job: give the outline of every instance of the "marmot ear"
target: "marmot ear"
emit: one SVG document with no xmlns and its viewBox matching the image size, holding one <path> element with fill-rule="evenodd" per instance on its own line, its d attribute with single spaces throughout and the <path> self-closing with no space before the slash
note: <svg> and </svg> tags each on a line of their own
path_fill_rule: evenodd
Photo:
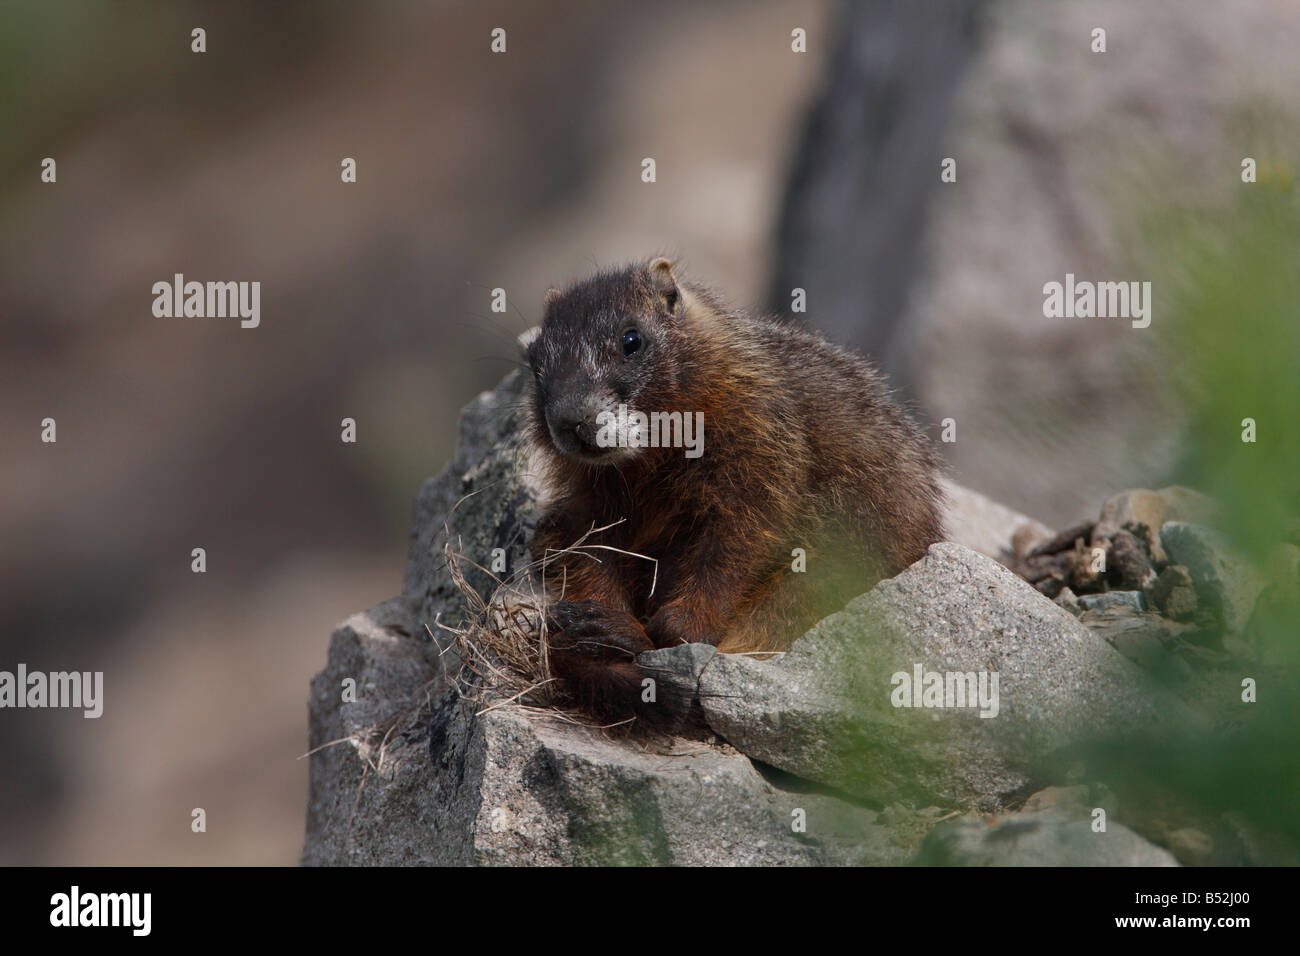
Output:
<svg viewBox="0 0 1300 956">
<path fill-rule="evenodd" d="M 671 261 L 665 258 L 659 257 L 650 262 L 648 268 L 652 286 L 655 292 L 662 300 L 667 311 L 671 314 L 679 314 L 681 305 L 681 295 L 672 271 L 673 267 Z"/>
<path fill-rule="evenodd" d="M 528 358 L 531 347 L 541 334 L 541 326 L 533 326 L 516 337 L 516 341 L 524 357 Z"/>
<path fill-rule="evenodd" d="M 543 304 L 544 310 L 549 310 L 555 302 L 559 299 L 562 294 L 560 290 L 554 287 L 550 287 L 545 292 L 543 298 Z"/>
</svg>

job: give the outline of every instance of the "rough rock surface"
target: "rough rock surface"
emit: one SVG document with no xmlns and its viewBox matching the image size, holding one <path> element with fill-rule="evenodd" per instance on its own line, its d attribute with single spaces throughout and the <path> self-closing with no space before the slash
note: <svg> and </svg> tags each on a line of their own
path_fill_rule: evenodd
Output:
<svg viewBox="0 0 1300 956">
<path fill-rule="evenodd" d="M 492 549 L 503 548 L 507 574 L 528 560 L 528 550 L 537 515 L 537 491 L 519 443 L 520 407 L 527 381 L 519 370 L 510 372 L 495 390 L 482 393 L 461 412 L 459 446 L 454 460 L 436 477 L 426 480 L 416 498 L 402 595 L 417 620 L 431 625 L 440 612 L 444 622 L 456 623 L 463 610 L 463 597 L 445 573 L 436 573 L 442 563 L 442 550 L 449 537 L 456 549 L 484 568 L 492 566 Z M 465 567 L 471 584 L 483 594 L 491 583 L 481 571 Z"/>
<path fill-rule="evenodd" d="M 313 680 L 311 701 L 313 757 L 307 840 L 301 860 L 305 865 L 620 864 L 891 864 L 905 861 L 908 847 L 876 822 L 878 813 L 829 796 L 780 788 L 769 782 L 748 758 L 724 744 L 680 740 L 670 753 L 655 753 L 552 718 L 532 718 L 514 705 L 476 715 L 474 706 L 445 693 L 431 646 L 407 638 L 411 622 L 399 599 L 350 619 L 333 634 L 327 668 Z M 356 701 L 343 703 L 341 689 L 346 679 L 356 681 Z M 683 672 L 689 674 L 699 655 L 682 654 Z"/>
<path fill-rule="evenodd" d="M 457 865 L 730 865 L 900 863 L 906 854 L 876 822 L 877 813 L 818 794 L 781 791 L 766 781 L 749 759 L 725 745 L 681 741 L 671 753 L 657 753 L 549 718 L 530 717 L 513 705 L 477 715 L 470 704 L 455 704 L 437 753 L 425 745 L 399 749 L 388 768 L 373 775 L 368 785 L 377 803 L 361 818 L 388 820 L 398 810 L 410 825 L 398 832 L 356 830 L 348 835 L 344 859 L 330 858 L 336 843 L 321 840 L 304 862 L 323 863 L 362 861 Z M 395 788 L 415 801 L 396 803 L 385 794 Z"/>
<path fill-rule="evenodd" d="M 424 862 L 429 854 L 429 836 L 438 820 L 431 796 L 437 785 L 437 773 L 428 759 L 427 729 L 417 717 L 421 703 L 443 691 L 431 645 L 409 637 L 414 625 L 401 600 L 393 600 L 349 619 L 332 633 L 327 667 L 311 681 L 309 734 L 312 747 L 306 839 L 301 861 L 308 865 L 379 864 L 399 865 Z M 344 680 L 355 680 L 355 702 L 343 702 Z"/>
<path fill-rule="evenodd" d="M 1179 703 L 1154 692 L 1140 671 L 1078 621 L 1000 565 L 958 544 L 933 544 L 926 558 L 820 622 L 779 659 L 762 661 L 736 655 L 718 655 L 703 672 L 699 694 L 710 727 L 745 752 L 799 776 L 818 780 L 869 801 L 917 800 L 952 806 L 998 807 L 1017 798 L 1065 750 L 1107 734 L 1130 735 L 1195 720 Z M 895 707 L 892 674 L 912 675 L 918 665 L 926 672 L 999 673 L 997 716 L 981 717 L 978 708 Z"/>
</svg>

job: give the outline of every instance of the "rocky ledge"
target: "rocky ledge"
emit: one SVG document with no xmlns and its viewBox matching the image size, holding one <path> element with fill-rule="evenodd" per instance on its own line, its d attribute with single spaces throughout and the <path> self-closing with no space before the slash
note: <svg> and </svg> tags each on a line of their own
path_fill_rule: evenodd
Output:
<svg viewBox="0 0 1300 956">
<path fill-rule="evenodd" d="M 922 560 L 820 622 L 785 653 L 762 660 L 698 645 L 643 655 L 642 662 L 694 699 L 704 733 L 654 741 L 630 739 L 483 693 L 464 696 L 452 678 L 458 662 L 440 627 L 465 620 L 467 600 L 440 562 L 447 541 L 482 567 L 526 565 L 537 501 L 518 451 L 516 409 L 525 383 L 514 373 L 464 410 L 457 458 L 417 498 L 403 594 L 346 621 L 332 635 L 327 666 L 311 683 L 311 772 L 304 864 L 1123 864 L 1296 862 L 1290 845 L 1234 816 L 1148 800 L 1125 807 L 1095 757 L 1116 744 L 1159 749 L 1172 739 L 1243 731 L 1242 677 L 1255 662 L 1251 619 L 1294 606 L 1300 549 L 1282 544 L 1268 575 L 1257 574 L 1213 528 L 1213 502 L 1180 489 L 1128 492 L 1107 502 L 1098 520 L 1058 534 L 970 490 L 948 482 L 948 541 L 933 546 Z M 486 592 L 487 573 L 471 569 L 467 584 Z"/>
</svg>

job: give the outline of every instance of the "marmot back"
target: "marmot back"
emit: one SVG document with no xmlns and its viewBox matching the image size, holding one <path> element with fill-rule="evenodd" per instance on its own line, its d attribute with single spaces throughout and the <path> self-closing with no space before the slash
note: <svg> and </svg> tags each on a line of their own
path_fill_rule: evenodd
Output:
<svg viewBox="0 0 1300 956">
<path fill-rule="evenodd" d="M 545 569 L 552 602 L 548 620 L 549 660 L 578 703 L 601 718 L 671 723 L 667 708 L 641 702 L 641 673 L 633 659 L 640 651 L 703 640 L 726 652 L 784 649 L 821 617 L 917 560 L 942 536 L 937 460 L 922 432 L 892 400 L 880 375 L 864 358 L 783 321 L 727 310 L 708 289 L 678 281 L 670 262 L 658 258 L 647 265 L 601 273 L 562 292 L 548 292 L 543 326 L 527 350 L 534 377 L 530 431 L 547 498 L 536 539 L 537 553 L 561 552 Z M 608 527 L 585 542 L 598 548 L 562 553 L 594 529 Z"/>
</svg>

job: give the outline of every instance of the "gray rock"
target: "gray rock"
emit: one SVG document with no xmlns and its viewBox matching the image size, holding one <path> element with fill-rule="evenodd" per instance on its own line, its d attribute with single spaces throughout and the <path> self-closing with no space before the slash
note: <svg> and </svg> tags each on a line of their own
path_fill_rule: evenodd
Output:
<svg viewBox="0 0 1300 956">
<path fill-rule="evenodd" d="M 1131 604 L 1121 603 L 1104 609 L 1084 612 L 1078 620 L 1093 633 L 1106 641 L 1122 655 L 1164 684 L 1180 684 L 1191 675 L 1191 667 L 1176 651 L 1198 636 L 1200 632 L 1196 627 L 1171 621 L 1156 613 L 1136 610 Z M 1189 697 L 1180 685 L 1179 694 L 1185 699 L 1196 699 L 1194 695 Z"/>
<path fill-rule="evenodd" d="M 1130 630 L 1117 635 L 1112 645 L 1120 653 L 1148 671 L 1159 671 L 1170 669 L 1182 676 L 1177 664 L 1170 661 L 1169 655 L 1164 646 L 1156 636 L 1147 630 Z"/>
<path fill-rule="evenodd" d="M 1137 610 L 1145 610 L 1144 594 L 1140 591 L 1109 591 L 1096 594 L 1079 595 L 1077 601 L 1084 611 L 1098 611 L 1116 607 L 1127 607 Z"/>
<path fill-rule="evenodd" d="M 736 655 L 718 655 L 703 671 L 699 695 L 709 726 L 741 750 L 796 775 L 821 782 L 874 803 L 910 801 L 952 806 L 998 807 L 1074 747 L 1100 736 L 1138 734 L 1195 719 L 1182 706 L 1151 686 L 1138 669 L 1071 616 L 1000 565 L 961 546 L 942 542 L 931 547 L 926 558 L 819 623 L 779 659 L 763 662 Z M 983 718 L 972 708 L 914 708 L 894 706 L 894 675 L 911 676 L 917 666 L 927 672 L 998 673 L 1000 701 L 996 717 Z"/>
<path fill-rule="evenodd" d="M 446 692 L 428 643 L 407 637 L 414 624 L 402 601 L 394 599 L 366 613 L 355 615 L 332 633 L 327 667 L 311 681 L 309 736 L 311 751 L 306 839 L 301 860 L 304 865 L 403 864 L 421 862 L 435 815 L 429 798 L 438 778 L 427 758 L 427 720 L 422 713 Z M 343 702 L 343 682 L 355 681 L 355 703 Z M 414 740 L 415 760 L 411 748 L 402 744 Z"/>
<path fill-rule="evenodd" d="M 638 664 L 659 673 L 658 680 L 683 686 L 694 692 L 698 690 L 698 683 L 701 673 L 717 652 L 716 646 L 700 643 L 693 643 L 671 648 L 665 648 L 642 653 L 637 658 Z"/>
<path fill-rule="evenodd" d="M 1083 611 L 1077 595 L 1069 587 L 1064 587 L 1053 600 L 1056 605 L 1066 610 L 1073 615 L 1077 616 Z"/>
<path fill-rule="evenodd" d="M 702 723 L 698 692 L 700 677 L 705 667 L 717 653 L 716 646 L 700 643 L 693 643 L 671 648 L 658 649 L 640 654 L 636 660 L 657 683 L 656 694 L 659 701 L 668 703 L 682 716 L 677 726 L 662 729 L 679 732 L 694 723 Z"/>
<path fill-rule="evenodd" d="M 1225 535 L 1208 527 L 1180 522 L 1167 522 L 1160 530 L 1161 541 L 1172 562 L 1186 567 L 1200 605 L 1208 610 L 1233 634 L 1242 634 L 1261 588 L 1259 576 L 1247 559 L 1234 549 Z"/>
<path fill-rule="evenodd" d="M 435 671 L 411 643 L 387 633 L 367 615 L 357 615 L 334 635 L 329 666 L 313 683 L 313 745 L 325 747 L 313 757 L 307 840 L 301 862 L 310 865 L 589 865 L 652 864 L 696 865 L 897 864 L 906 854 L 872 812 L 826 795 L 782 790 L 767 781 L 747 758 L 725 744 L 681 741 L 671 753 L 661 753 L 550 717 L 531 717 L 513 704 L 480 713 L 474 704 L 451 697 L 436 701 L 426 693 Z M 337 688 L 343 676 L 356 674 L 362 695 L 357 704 L 340 704 Z M 445 723 L 430 743 L 429 725 L 440 718 Z M 393 696 L 371 699 L 382 686 Z"/>
<path fill-rule="evenodd" d="M 481 394 L 463 410 L 460 421 L 460 443 L 454 460 L 436 477 L 425 482 L 416 498 L 402 593 L 417 621 L 436 631 L 434 621 L 440 613 L 443 623 L 459 624 L 464 608 L 463 596 L 442 571 L 443 547 L 448 541 L 468 559 L 463 566 L 470 584 L 483 595 L 491 592 L 496 582 L 468 562 L 487 568 L 492 566 L 492 550 L 499 547 L 505 551 L 507 575 L 527 563 L 538 511 L 538 491 L 520 444 L 521 406 L 528 382 L 519 370 L 510 372 L 495 390 Z"/>
<path fill-rule="evenodd" d="M 425 838 L 434 862 L 525 865 L 777 865 L 899 862 L 902 855 L 875 820 L 877 814 L 819 794 L 783 792 L 769 784 L 746 758 L 728 746 L 683 742 L 672 754 L 656 753 L 589 729 L 544 718 L 530 719 L 511 706 L 475 718 L 465 706 L 455 715 L 446 750 L 437 758 L 441 771 L 434 799 L 440 807 L 438 831 Z"/>
<path fill-rule="evenodd" d="M 1098 522 L 1093 530 L 1092 539 L 1094 545 L 1114 539 L 1122 529 L 1143 536 L 1151 559 L 1157 565 L 1165 563 L 1167 557 L 1160 539 L 1160 529 L 1169 521 L 1191 522 L 1212 525 L 1220 520 L 1221 508 L 1214 499 L 1188 488 L 1180 486 L 1168 486 L 1159 490 L 1131 489 L 1114 495 L 1103 504 Z"/>
<path fill-rule="evenodd" d="M 1167 567 L 1144 589 L 1149 603 L 1160 610 L 1166 617 L 1180 621 L 1189 619 L 1195 614 L 1197 607 L 1196 593 L 1189 573 L 1186 567 L 1174 564 Z"/>
<path fill-rule="evenodd" d="M 1026 542 L 1046 540 L 1051 537 L 1051 530 L 1044 525 L 979 493 L 964 487 L 945 477 L 940 481 L 946 500 L 944 522 L 947 540 L 961 544 L 996 560 L 1014 555 L 1013 537 L 1019 534 L 1021 547 L 1033 547 Z"/>
<path fill-rule="evenodd" d="M 1121 823 L 1109 820 L 1105 832 L 1093 832 L 1091 813 L 1086 810 L 1061 807 L 1037 812 L 1023 812 L 992 820 L 986 818 L 957 820 L 935 827 L 925 839 L 913 862 L 923 865 L 997 866 L 1179 866 L 1174 855 L 1148 841 Z"/>
<path fill-rule="evenodd" d="M 1116 812 L 1115 796 L 1106 787 L 1097 784 L 1095 788 L 1084 784 L 1075 784 L 1067 786 L 1056 786 L 1048 787 L 1030 796 L 1021 808 L 1019 813 L 1026 813 L 1057 810 L 1070 811 L 1084 810 L 1093 806 L 1102 806 L 1109 815 Z M 1094 799 L 1094 788 L 1098 793 Z"/>
</svg>

